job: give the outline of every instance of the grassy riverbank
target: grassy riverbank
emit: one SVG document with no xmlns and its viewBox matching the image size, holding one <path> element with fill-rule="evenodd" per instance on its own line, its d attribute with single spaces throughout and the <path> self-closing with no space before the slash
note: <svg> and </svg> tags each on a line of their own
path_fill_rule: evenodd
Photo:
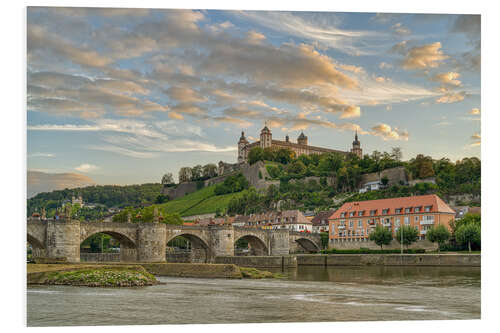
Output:
<svg viewBox="0 0 500 333">
<path fill-rule="evenodd" d="M 233 264 L 228 264 L 148 263 L 126 264 L 117 263 L 85 264 L 27 264 L 27 284 L 71 285 L 76 286 L 107 287 L 128 287 L 153 285 L 159 283 L 154 276 L 188 277 L 201 278 L 259 279 L 268 278 L 283 278 L 283 275 L 246 267 L 239 267 Z"/>
<path fill-rule="evenodd" d="M 70 265 L 61 264 L 59 265 L 55 264 L 53 265 L 28 265 L 28 284 L 66 285 L 78 286 L 101 287 L 132 287 L 153 285 L 158 283 L 155 277 L 144 269 L 144 267 L 138 265 L 128 266 L 79 265 L 78 264 Z"/>
</svg>

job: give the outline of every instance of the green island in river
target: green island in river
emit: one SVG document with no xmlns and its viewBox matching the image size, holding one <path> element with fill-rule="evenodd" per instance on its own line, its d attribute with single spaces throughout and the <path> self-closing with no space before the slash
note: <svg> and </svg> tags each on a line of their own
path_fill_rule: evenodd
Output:
<svg viewBox="0 0 500 333">
<path fill-rule="evenodd" d="M 90 265 L 84 264 L 28 264 L 27 268 L 28 278 L 28 284 L 63 285 L 98 287 L 133 287 L 148 286 L 160 284 L 153 273 L 158 272 L 147 265 L 143 266 L 139 264 L 133 265 L 94 264 Z M 283 278 L 282 274 L 259 270 L 254 268 L 239 267 L 234 265 L 191 264 L 202 270 L 204 277 L 220 277 L 211 272 L 214 266 L 232 266 L 233 274 L 226 278 L 247 278 L 251 279 L 274 278 Z M 179 276 L 187 276 L 183 265 L 175 265 L 176 269 L 175 275 Z M 171 275 L 167 273 L 162 275 Z"/>
</svg>

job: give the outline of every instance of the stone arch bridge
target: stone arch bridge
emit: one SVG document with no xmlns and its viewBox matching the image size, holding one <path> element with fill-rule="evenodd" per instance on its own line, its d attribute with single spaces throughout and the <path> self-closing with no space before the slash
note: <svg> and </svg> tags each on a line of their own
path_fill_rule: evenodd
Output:
<svg viewBox="0 0 500 333">
<path fill-rule="evenodd" d="M 286 255 L 296 252 L 315 252 L 321 249 L 320 235 L 316 234 L 293 232 L 285 229 L 273 230 L 268 230 L 246 227 L 220 226 L 186 226 L 168 225 L 160 223 L 124 223 L 102 222 L 81 222 L 77 220 L 68 219 L 52 220 L 43 220 L 36 218 L 29 218 L 27 222 L 27 241 L 32 245 L 34 257 L 57 258 L 64 258 L 69 262 L 80 262 L 80 246 L 83 241 L 94 234 L 101 233 L 108 234 L 120 242 L 120 260 L 130 262 L 162 262 L 166 260 L 166 244 L 176 237 L 181 236 L 187 238 L 190 242 L 197 261 L 206 262 L 214 262 L 217 256 L 233 256 L 235 244 L 239 239 L 245 239 L 250 245 L 253 255 Z"/>
</svg>

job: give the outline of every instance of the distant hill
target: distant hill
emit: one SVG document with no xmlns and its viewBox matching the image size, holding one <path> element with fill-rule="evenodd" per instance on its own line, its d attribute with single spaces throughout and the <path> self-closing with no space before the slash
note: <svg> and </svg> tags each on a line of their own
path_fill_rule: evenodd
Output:
<svg viewBox="0 0 500 333">
<path fill-rule="evenodd" d="M 114 206 L 119 207 L 136 206 L 155 203 L 162 189 L 162 185 L 158 183 L 149 183 L 151 184 L 131 185 L 120 186 L 116 185 L 98 185 L 53 191 L 40 193 L 29 199 L 27 205 L 29 216 L 34 211 L 39 210 L 43 207 L 47 210 L 54 208 L 60 207 L 65 200 L 71 200 L 72 196 L 82 196 L 84 203 L 91 203 L 100 204 L 109 208 Z"/>
</svg>

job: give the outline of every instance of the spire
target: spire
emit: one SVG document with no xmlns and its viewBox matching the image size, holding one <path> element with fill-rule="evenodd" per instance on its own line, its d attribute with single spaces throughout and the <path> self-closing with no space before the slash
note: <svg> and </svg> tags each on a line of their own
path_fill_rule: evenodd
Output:
<svg viewBox="0 0 500 333">
<path fill-rule="evenodd" d="M 356 127 L 355 137 L 355 141 L 358 141 L 357 129 Z"/>
</svg>

